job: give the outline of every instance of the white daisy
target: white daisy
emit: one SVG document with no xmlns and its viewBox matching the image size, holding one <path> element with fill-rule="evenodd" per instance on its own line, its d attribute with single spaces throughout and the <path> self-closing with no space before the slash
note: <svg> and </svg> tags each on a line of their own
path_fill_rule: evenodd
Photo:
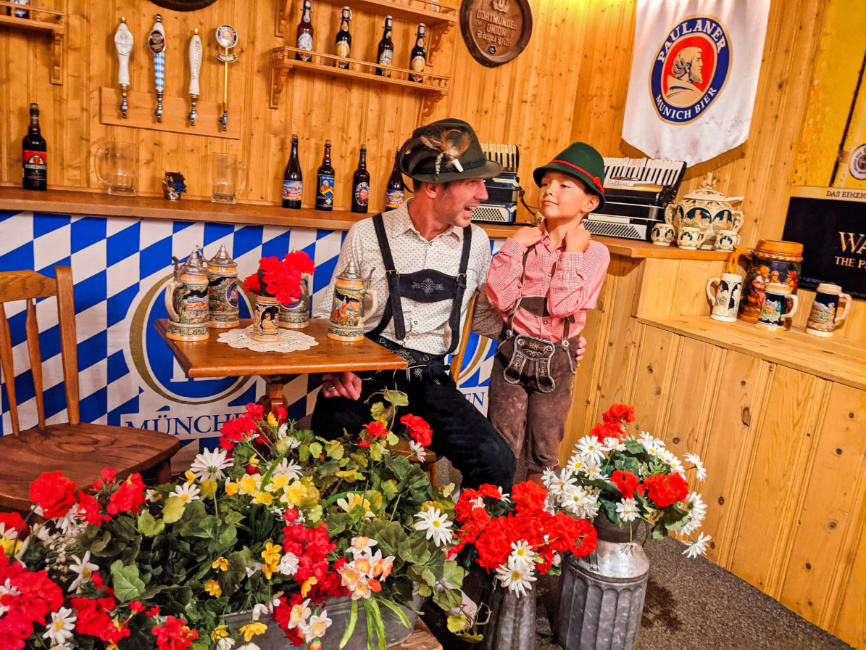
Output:
<svg viewBox="0 0 866 650">
<path fill-rule="evenodd" d="M 593 518 L 597 515 L 599 508 L 597 501 L 598 490 L 588 490 L 582 486 L 578 486 L 567 500 L 563 501 L 563 508 L 570 513 L 581 518 Z"/>
<path fill-rule="evenodd" d="M 705 515 L 707 507 L 703 501 L 701 495 L 695 492 L 692 492 L 687 495 L 686 502 L 690 505 L 690 509 L 693 514 L 700 513 L 701 516 Z"/>
<path fill-rule="evenodd" d="M 432 539 L 438 547 L 451 542 L 452 538 L 452 532 L 450 529 L 452 522 L 448 520 L 447 515 L 440 512 L 439 508 L 426 508 L 421 512 L 414 515 L 421 520 L 415 523 L 414 528 L 420 531 L 427 531 L 426 539 Z"/>
<path fill-rule="evenodd" d="M 601 467 L 598 461 L 593 458 L 591 460 L 587 460 L 581 468 L 580 472 L 581 471 L 587 478 L 592 479 L 601 478 Z"/>
<path fill-rule="evenodd" d="M 679 458 L 674 454 L 664 449 L 665 453 L 663 460 L 670 466 L 672 475 L 674 473 L 681 475 L 685 479 L 685 468 Z"/>
<path fill-rule="evenodd" d="M 280 463 L 273 470 L 272 477 L 281 476 L 286 476 L 291 481 L 299 480 L 301 477 L 301 469 L 300 465 L 284 457 Z"/>
<path fill-rule="evenodd" d="M 474 507 L 484 509 L 485 507 L 484 498 L 480 496 L 470 500 L 469 502 L 473 504 Z"/>
<path fill-rule="evenodd" d="M 232 465 L 232 460 L 227 459 L 227 452 L 224 448 L 223 449 L 207 450 L 197 455 L 190 469 L 199 481 L 209 480 L 219 480 L 227 476 L 223 470 Z"/>
<path fill-rule="evenodd" d="M 200 491 L 196 485 L 192 484 L 184 484 L 176 487 L 174 491 L 170 496 L 174 496 L 180 498 L 183 502 L 188 503 L 199 499 Z"/>
<path fill-rule="evenodd" d="M 625 445 L 621 439 L 616 437 L 607 437 L 604 441 L 604 445 L 608 450 L 613 451 L 625 451 L 626 449 Z"/>
<path fill-rule="evenodd" d="M 15 587 L 11 585 L 11 579 L 7 578 L 4 583 L 0 584 L 0 601 L 2 601 L 2 596 L 7 595 L 18 596 L 21 592 Z M 9 610 L 9 606 L 0 605 L 0 618 Z"/>
<path fill-rule="evenodd" d="M 78 509 L 78 505 L 76 504 L 57 522 L 64 535 L 77 537 L 83 531 L 87 524 L 82 522 L 77 519 Z"/>
<path fill-rule="evenodd" d="M 573 474 L 571 470 L 565 469 L 559 475 L 553 474 L 549 481 L 548 488 L 548 493 L 558 498 L 563 496 L 570 488 L 575 486 L 577 482 L 577 478 Z"/>
<path fill-rule="evenodd" d="M 524 540 L 520 540 L 511 544 L 512 552 L 509 556 L 509 561 L 513 560 L 513 564 L 527 567 L 531 567 L 534 562 L 535 554 L 530 544 Z"/>
<path fill-rule="evenodd" d="M 288 427 L 288 423 L 283 423 L 279 428 L 277 434 L 277 440 L 282 442 L 287 449 L 294 449 L 300 446 L 301 441 L 294 437 L 289 435 Z"/>
<path fill-rule="evenodd" d="M 636 506 L 636 500 L 630 498 L 626 498 L 616 504 L 616 512 L 622 521 L 628 522 L 633 521 L 638 518 L 638 514 Z"/>
<path fill-rule="evenodd" d="M 526 595 L 527 588 L 531 590 L 531 583 L 536 580 L 531 567 L 516 563 L 510 558 L 506 565 L 500 565 L 496 570 L 496 578 L 501 582 L 502 586 L 506 588 L 520 596 Z"/>
<path fill-rule="evenodd" d="M 578 453 L 574 453 L 570 458 L 565 468 L 575 473 L 578 473 L 582 468 L 586 461 L 586 460 L 582 455 Z"/>
<path fill-rule="evenodd" d="M 700 533 L 698 539 L 691 540 L 683 554 L 687 555 L 690 559 L 705 554 L 708 543 L 711 539 L 711 536 Z"/>
<path fill-rule="evenodd" d="M 577 444 L 576 449 L 588 462 L 591 459 L 599 462 L 604 459 L 604 450 L 597 437 L 588 435 L 580 439 Z"/>
<path fill-rule="evenodd" d="M 71 556 L 75 563 L 69 565 L 68 569 L 77 576 L 68 589 L 69 593 L 78 592 L 82 584 L 91 580 L 93 572 L 98 571 L 99 567 L 94 564 L 89 562 L 91 554 L 88 550 L 81 560 L 75 555 Z"/>
<path fill-rule="evenodd" d="M 656 438 L 647 432 L 642 431 L 638 439 L 641 444 L 646 448 L 653 447 L 664 447 L 665 445 L 663 441 Z"/>
<path fill-rule="evenodd" d="M 42 638 L 49 639 L 54 645 L 63 644 L 72 637 L 77 618 L 73 610 L 62 606 L 58 611 L 51 613 L 51 621 L 47 626 Z"/>
<path fill-rule="evenodd" d="M 703 464 L 699 456 L 689 453 L 685 455 L 686 461 L 692 463 L 696 467 L 697 471 L 696 475 L 697 479 L 703 481 L 706 477 L 706 471 Z"/>
<path fill-rule="evenodd" d="M 426 451 L 424 447 L 420 443 L 412 440 L 409 444 L 410 449 L 411 449 L 420 462 L 424 462 L 426 455 Z"/>
</svg>

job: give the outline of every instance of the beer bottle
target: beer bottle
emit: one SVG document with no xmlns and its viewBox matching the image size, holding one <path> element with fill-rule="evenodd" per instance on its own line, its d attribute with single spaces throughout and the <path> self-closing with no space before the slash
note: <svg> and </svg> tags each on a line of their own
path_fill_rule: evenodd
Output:
<svg viewBox="0 0 866 650">
<path fill-rule="evenodd" d="M 297 27 L 296 48 L 306 51 L 313 51 L 313 41 L 314 29 L 311 20 L 311 0 L 304 0 L 303 5 L 303 12 L 301 20 Z M 307 54 L 296 53 L 296 59 L 308 62 L 312 60 L 311 55 Z"/>
<path fill-rule="evenodd" d="M 400 151 L 399 147 L 396 151 L 394 166 L 388 181 L 386 190 L 385 207 L 386 211 L 398 208 L 403 205 L 404 197 L 404 185 L 402 176 L 399 165 Z"/>
<path fill-rule="evenodd" d="M 336 36 L 336 53 L 339 57 L 346 58 L 351 58 L 351 48 L 352 38 L 349 29 L 349 24 L 352 18 L 352 13 L 350 7 L 343 7 L 342 12 L 342 17 L 340 29 Z M 338 68 L 345 69 L 349 69 L 349 63 L 346 61 L 341 61 L 337 60 L 336 64 Z"/>
<path fill-rule="evenodd" d="M 426 31 L 426 27 L 422 22 L 418 27 L 415 47 L 412 48 L 410 58 L 410 69 L 416 72 L 424 72 L 426 61 L 426 51 L 424 43 L 424 39 Z M 422 82 L 424 78 L 420 75 L 415 75 L 409 74 L 410 81 Z"/>
<path fill-rule="evenodd" d="M 367 213 L 368 209 L 369 195 L 369 185 L 370 175 L 366 168 L 366 146 L 362 145 L 360 149 L 359 164 L 353 176 L 351 204 L 351 211 L 355 213 Z"/>
<path fill-rule="evenodd" d="M 317 172 L 316 206 L 316 210 L 332 211 L 334 202 L 335 171 L 331 164 L 331 145 L 330 140 L 326 140 L 325 145 L 323 161 Z"/>
<path fill-rule="evenodd" d="M 47 190 L 47 165 L 46 142 L 41 134 L 39 122 L 39 111 L 37 103 L 30 103 L 30 123 L 28 133 L 23 140 L 23 188 L 29 190 L 36 190 L 43 191 Z"/>
<path fill-rule="evenodd" d="M 391 16 L 386 16 L 383 23 L 384 31 L 383 36 L 378 45 L 378 50 L 377 61 L 379 65 L 386 66 L 390 66 L 393 58 L 394 46 L 392 40 L 392 34 L 393 20 Z M 376 75 L 390 77 L 392 73 L 381 68 L 376 68 Z"/>
<path fill-rule="evenodd" d="M 295 209 L 301 208 L 302 190 L 302 172 L 298 157 L 298 136 L 293 133 L 291 141 L 291 154 L 284 173 L 282 195 L 282 207 L 286 208 Z"/>
</svg>

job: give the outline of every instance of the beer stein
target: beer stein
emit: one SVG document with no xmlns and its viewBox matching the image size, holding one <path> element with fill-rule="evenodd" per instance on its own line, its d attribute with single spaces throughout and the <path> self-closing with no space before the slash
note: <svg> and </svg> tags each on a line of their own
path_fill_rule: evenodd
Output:
<svg viewBox="0 0 866 650">
<path fill-rule="evenodd" d="M 670 246 L 675 237 L 675 230 L 672 225 L 665 223 L 655 223 L 652 228 L 651 235 L 652 243 L 661 246 Z"/>
<path fill-rule="evenodd" d="M 740 236 L 736 231 L 730 230 L 721 230 L 716 233 L 716 238 L 713 246 L 714 250 L 721 251 L 733 251 L 735 245 L 740 242 Z"/>
<path fill-rule="evenodd" d="M 684 226 L 680 228 L 677 238 L 677 242 L 679 247 L 685 250 L 694 250 L 700 247 L 703 243 L 706 237 L 706 233 L 697 227 L 688 226 Z"/>
<path fill-rule="evenodd" d="M 263 295 L 256 296 L 256 303 L 253 315 L 253 328 L 249 336 L 255 340 L 264 342 L 275 341 L 279 339 L 279 313 L 281 305 L 276 297 Z"/>
<path fill-rule="evenodd" d="M 236 204 L 236 195 L 244 190 L 246 182 L 246 166 L 238 160 L 237 155 L 233 153 L 213 153 L 211 162 L 212 202 L 232 204 Z"/>
<path fill-rule="evenodd" d="M 850 295 L 843 293 L 840 286 L 832 283 L 820 283 L 817 288 L 815 297 L 806 327 L 806 332 L 813 335 L 827 337 L 832 336 L 835 329 L 843 323 L 849 312 L 852 299 Z M 844 309 L 838 314 L 840 307 L 844 302 Z"/>
<path fill-rule="evenodd" d="M 365 280 L 360 276 L 355 265 L 354 261 L 350 261 L 347 269 L 334 280 L 334 294 L 328 331 L 328 337 L 337 340 L 349 342 L 358 341 L 364 339 L 364 325 L 369 317 L 376 312 L 378 304 L 376 291 L 367 289 Z M 372 300 L 372 305 L 365 309 L 364 300 L 368 294 Z"/>
<path fill-rule="evenodd" d="M 95 169 L 98 179 L 108 187 L 108 193 L 114 195 L 131 196 L 135 194 L 135 150 L 131 144 L 123 142 L 108 142 L 104 148 L 98 149 L 95 162 Z"/>
<path fill-rule="evenodd" d="M 167 337 L 174 340 L 185 341 L 196 341 L 207 340 L 209 336 L 208 283 L 207 269 L 202 261 L 200 249 L 197 245 L 185 263 L 181 266 L 177 257 L 172 257 L 175 269 L 173 279 L 168 283 L 165 293 L 165 304 L 169 317 Z"/>
<path fill-rule="evenodd" d="M 231 257 L 223 243 L 216 255 L 207 263 L 208 281 L 209 319 L 210 327 L 217 328 L 233 328 L 239 325 L 239 305 L 237 270 L 237 264 Z"/>
<path fill-rule="evenodd" d="M 281 305 L 279 316 L 279 327 L 289 329 L 301 329 L 305 328 L 309 325 L 311 314 L 312 275 L 308 273 L 303 273 L 300 282 L 301 294 L 297 300 L 288 305 Z"/>
<path fill-rule="evenodd" d="M 734 251 L 730 253 L 726 265 L 725 272 L 731 273 L 736 271 L 741 258 L 749 259 L 749 263 L 743 285 L 743 292 L 738 319 L 755 324 L 759 316 L 764 299 L 764 287 L 770 283 L 780 283 L 788 285 L 792 293 L 796 292 L 801 270 L 803 244 L 797 242 L 760 240 L 753 250 L 735 244 Z"/>
<path fill-rule="evenodd" d="M 742 287 L 742 279 L 738 274 L 726 273 L 720 278 L 711 278 L 708 282 L 706 288 L 707 295 L 712 305 L 711 318 L 725 322 L 733 322 L 737 320 L 737 316 Z M 718 284 L 717 292 L 714 296 L 711 289 L 714 284 Z"/>
<path fill-rule="evenodd" d="M 778 283 L 768 283 L 764 289 L 764 299 L 756 326 L 757 328 L 769 331 L 776 331 L 784 329 L 784 322 L 796 312 L 798 307 L 798 296 L 791 294 L 789 285 Z M 791 306 L 789 310 L 785 310 L 790 300 Z"/>
</svg>

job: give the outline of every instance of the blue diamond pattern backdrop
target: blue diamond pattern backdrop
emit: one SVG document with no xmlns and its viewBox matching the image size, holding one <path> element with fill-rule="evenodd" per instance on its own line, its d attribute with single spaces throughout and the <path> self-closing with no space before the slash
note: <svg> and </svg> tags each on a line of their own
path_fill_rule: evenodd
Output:
<svg viewBox="0 0 866 650">
<path fill-rule="evenodd" d="M 345 232 L 282 227 L 180 222 L 118 218 L 84 217 L 25 212 L 0 212 L 0 271 L 31 269 L 54 278 L 54 265 L 71 265 L 74 279 L 82 421 L 162 430 L 181 437 L 183 443 L 199 441 L 203 448 L 215 446 L 221 424 L 263 394 L 264 382 L 258 378 L 187 379 L 152 324 L 158 318 L 165 318 L 164 288 L 172 273 L 172 255 L 184 260 L 197 245 L 203 245 L 206 256 L 212 256 L 223 243 L 237 262 L 241 279 L 254 271 L 261 256 L 282 256 L 290 250 L 304 250 L 315 261 L 314 306 L 331 280 Z M 49 423 L 66 420 L 56 300 L 43 298 L 35 305 L 41 333 L 46 417 Z M 24 302 L 5 305 L 12 338 L 16 390 L 22 430 L 37 425 L 35 398 L 26 346 Z M 473 334 L 468 343 L 460 389 L 484 413 L 494 346 Z M 298 375 L 287 384 L 285 392 L 290 405 L 290 417 L 299 418 L 311 409 L 320 383 L 317 376 Z M 3 377 L 1 434 L 11 433 L 9 405 Z M 249 317 L 249 303 L 241 302 L 241 317 Z M 497 251 L 502 241 L 491 243 Z"/>
</svg>

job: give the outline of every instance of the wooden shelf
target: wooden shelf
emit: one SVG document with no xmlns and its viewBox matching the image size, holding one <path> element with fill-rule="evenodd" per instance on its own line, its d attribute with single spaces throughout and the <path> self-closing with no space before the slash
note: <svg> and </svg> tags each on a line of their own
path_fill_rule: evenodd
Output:
<svg viewBox="0 0 866 650">
<path fill-rule="evenodd" d="M 270 104 L 271 108 L 276 109 L 280 95 L 285 87 L 288 73 L 294 70 L 301 70 L 316 74 L 338 77 L 356 79 L 379 84 L 397 86 L 410 89 L 425 95 L 425 102 L 422 108 L 422 117 L 431 113 L 435 105 L 449 90 L 450 78 L 426 72 L 416 72 L 403 68 L 388 66 L 391 77 L 375 75 L 375 69 L 383 67 L 371 62 L 342 58 L 337 55 L 317 52 L 306 52 L 290 45 L 272 50 L 272 74 Z M 298 52 L 311 55 L 311 62 L 298 60 L 294 57 Z M 422 82 L 409 81 L 409 74 L 424 77 Z M 337 61 L 348 62 L 350 68 L 344 69 L 336 67 Z"/>
<path fill-rule="evenodd" d="M 790 331 L 769 332 L 759 329 L 754 325 L 739 320 L 733 323 L 720 322 L 706 316 L 691 316 L 683 317 L 667 316 L 663 318 L 637 318 L 638 322 L 671 332 L 814 375 L 866 391 L 866 342 L 846 339 L 817 337 L 806 333 L 804 329 L 795 327 Z M 810 308 L 809 304 L 800 308 Z"/>
<path fill-rule="evenodd" d="M 53 37 L 52 50 L 52 56 L 53 60 L 51 70 L 50 83 L 54 85 L 63 85 L 63 70 L 64 42 L 66 31 L 66 14 L 61 11 L 43 8 L 34 3 L 26 6 L 16 5 L 6 0 L 0 0 L 0 26 L 50 33 Z M 24 9 L 30 12 L 30 19 L 4 15 L 4 7 L 15 9 Z"/>
<path fill-rule="evenodd" d="M 416 23 L 421 22 L 431 28 L 445 26 L 449 28 L 458 21 L 458 7 L 430 0 L 398 0 L 394 1 L 380 0 L 323 0 L 328 3 L 343 6 L 347 6 L 353 9 L 383 15 L 390 15 L 395 19 Z M 291 32 L 289 25 L 291 0 L 280 0 L 279 5 L 276 35 L 282 37 Z"/>
</svg>

